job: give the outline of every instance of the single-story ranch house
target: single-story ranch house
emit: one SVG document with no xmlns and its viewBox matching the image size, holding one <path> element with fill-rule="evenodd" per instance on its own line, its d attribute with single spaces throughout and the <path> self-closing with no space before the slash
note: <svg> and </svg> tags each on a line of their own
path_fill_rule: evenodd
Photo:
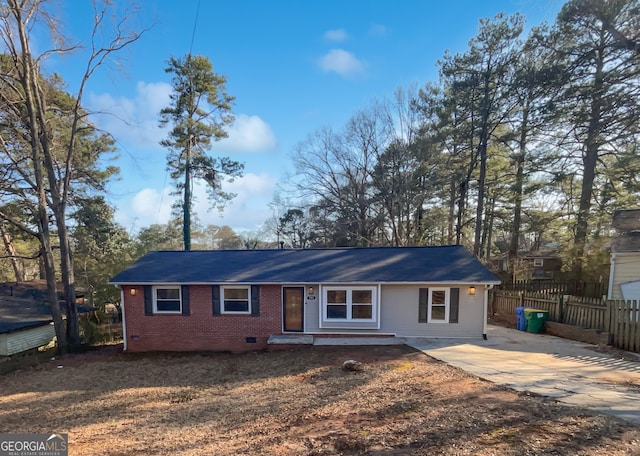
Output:
<svg viewBox="0 0 640 456">
<path fill-rule="evenodd" d="M 149 253 L 109 281 L 121 288 L 125 351 L 241 351 L 267 348 L 270 336 L 303 335 L 314 337 L 341 335 L 419 337 L 486 337 L 488 290 L 500 281 L 462 246 L 441 246 L 437 247 L 405 247 L 193 251 L 159 251 Z"/>
</svg>

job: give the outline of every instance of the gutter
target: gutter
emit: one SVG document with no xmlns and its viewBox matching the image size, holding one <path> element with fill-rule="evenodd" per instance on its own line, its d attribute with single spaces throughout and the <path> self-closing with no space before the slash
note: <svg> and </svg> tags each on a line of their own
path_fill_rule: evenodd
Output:
<svg viewBox="0 0 640 456">
<path fill-rule="evenodd" d="M 121 307 L 122 318 L 123 340 L 123 351 L 127 352 L 127 339 L 126 328 L 125 307 L 125 300 L 124 291 L 123 289 L 119 287 L 121 291 Z"/>
</svg>

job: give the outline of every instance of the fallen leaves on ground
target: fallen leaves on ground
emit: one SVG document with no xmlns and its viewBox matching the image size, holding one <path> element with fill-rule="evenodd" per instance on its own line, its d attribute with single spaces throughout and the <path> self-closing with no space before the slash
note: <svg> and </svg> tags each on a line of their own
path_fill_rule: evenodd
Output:
<svg viewBox="0 0 640 456">
<path fill-rule="evenodd" d="M 115 347 L 59 358 L 54 362 L 0 376 L 0 429 L 4 432 L 69 433 L 70 455 L 178 454 L 183 455 L 444 455 L 626 455 L 640 452 L 640 431 L 637 426 L 610 416 L 564 406 L 540 397 L 517 393 L 476 378 L 405 346 L 359 347 L 307 347 L 291 351 L 233 354 L 122 354 Z M 345 359 L 362 362 L 362 371 L 345 371 L 341 367 Z"/>
</svg>

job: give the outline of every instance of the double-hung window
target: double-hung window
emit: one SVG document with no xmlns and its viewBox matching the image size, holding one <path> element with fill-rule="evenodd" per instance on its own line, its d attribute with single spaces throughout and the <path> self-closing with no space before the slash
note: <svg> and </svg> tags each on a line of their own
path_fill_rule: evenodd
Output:
<svg viewBox="0 0 640 456">
<path fill-rule="evenodd" d="M 153 299 L 154 313 L 182 313 L 182 306 L 181 287 L 177 286 L 159 286 L 153 288 Z"/>
<path fill-rule="evenodd" d="M 431 287 L 429 288 L 419 288 L 418 313 L 418 321 L 421 323 L 459 323 L 460 293 L 460 288 Z"/>
<path fill-rule="evenodd" d="M 449 308 L 450 294 L 448 288 L 429 288 L 428 305 L 428 322 L 433 323 L 445 323 L 449 322 Z"/>
<path fill-rule="evenodd" d="M 221 314 L 251 314 L 251 287 L 247 286 L 224 286 L 220 287 L 221 299 Z"/>
<path fill-rule="evenodd" d="M 323 287 L 323 316 L 325 321 L 374 321 L 376 313 L 376 288 L 363 286 L 354 287 L 334 286 Z"/>
</svg>

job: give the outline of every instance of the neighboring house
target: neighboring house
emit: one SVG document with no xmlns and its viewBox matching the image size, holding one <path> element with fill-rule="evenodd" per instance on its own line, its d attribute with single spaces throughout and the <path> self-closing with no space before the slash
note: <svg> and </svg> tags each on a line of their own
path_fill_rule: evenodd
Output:
<svg viewBox="0 0 640 456">
<path fill-rule="evenodd" d="M 562 267 L 562 261 L 555 249 L 549 250 L 541 250 L 522 255 L 521 258 L 521 264 L 526 276 L 524 279 L 531 280 L 550 279 L 557 278 L 561 271 Z"/>
<path fill-rule="evenodd" d="M 342 335 L 443 337 L 486 337 L 488 290 L 500 281 L 462 246 L 437 247 L 335 248 L 330 249 L 205 251 L 162 251 L 149 253 L 109 281 L 121 288 L 124 339 L 126 351 L 195 351 L 204 350 L 241 351 L 267 348 L 270 336 L 289 335 L 327 336 Z"/>
<path fill-rule="evenodd" d="M 55 333 L 50 308 L 46 298 L 46 284 L 39 282 L 24 282 L 20 283 L 6 283 L 0 284 L 0 356 L 9 356 L 48 344 L 54 339 Z M 78 306 L 78 312 L 88 312 L 95 309 L 85 306 Z M 59 301 L 63 315 L 67 312 L 64 301 Z"/>
<path fill-rule="evenodd" d="M 632 210 L 619 210 L 614 213 L 613 226 L 616 230 L 616 235 L 613 240 L 611 246 L 609 285 L 609 299 L 640 300 L 640 209 Z"/>
</svg>

